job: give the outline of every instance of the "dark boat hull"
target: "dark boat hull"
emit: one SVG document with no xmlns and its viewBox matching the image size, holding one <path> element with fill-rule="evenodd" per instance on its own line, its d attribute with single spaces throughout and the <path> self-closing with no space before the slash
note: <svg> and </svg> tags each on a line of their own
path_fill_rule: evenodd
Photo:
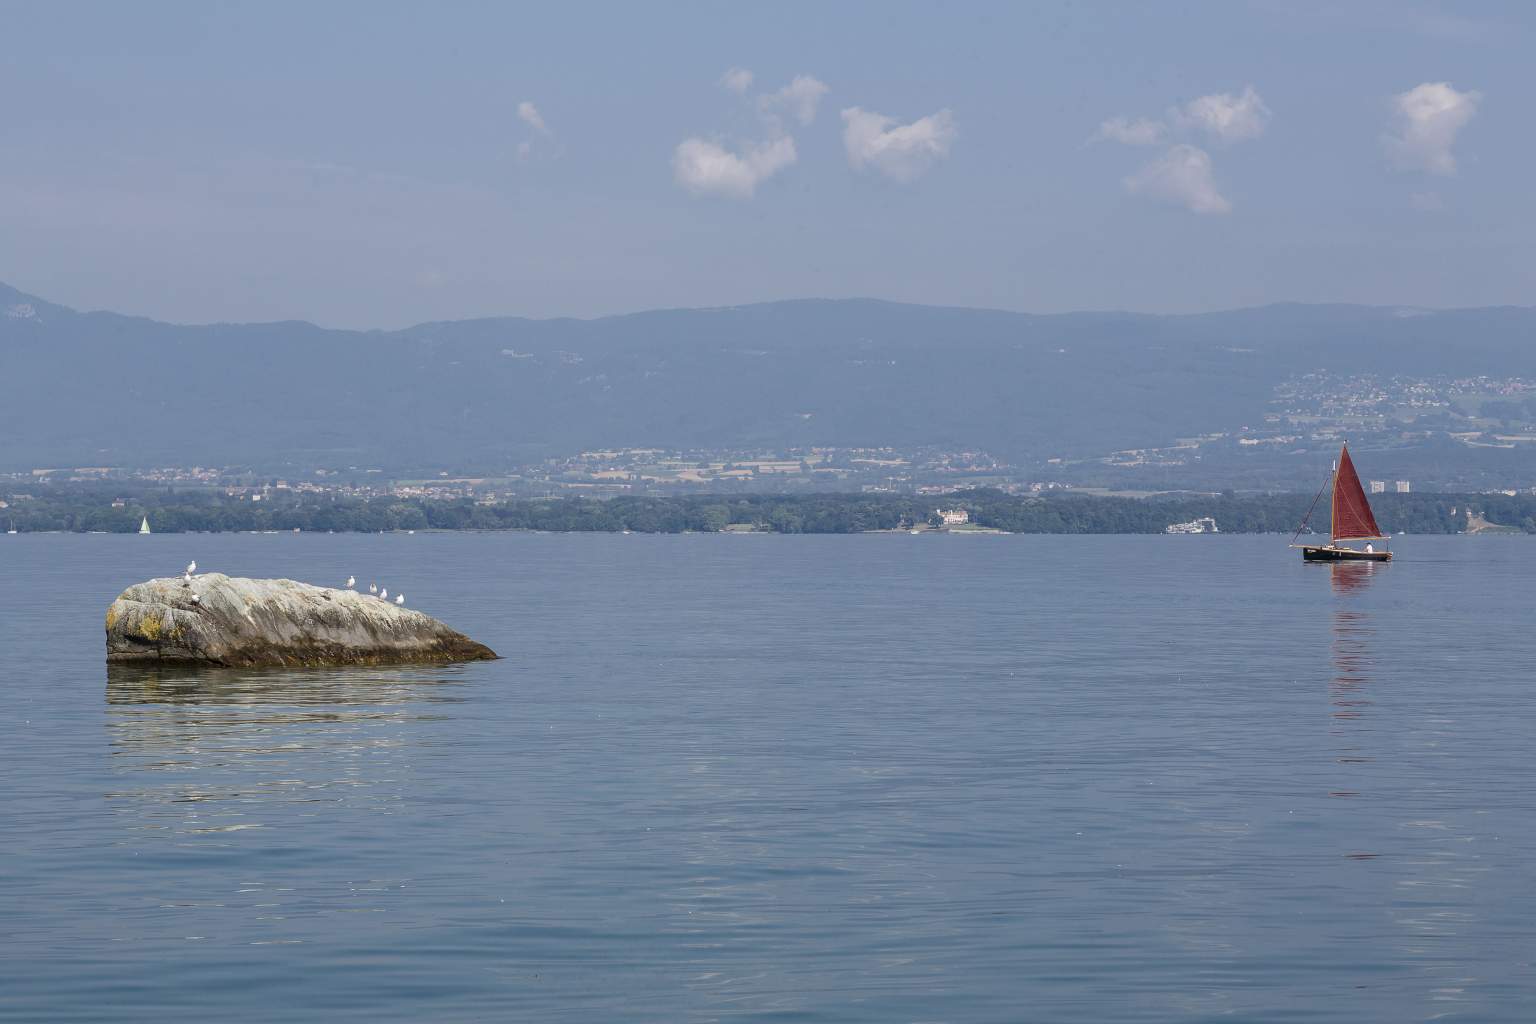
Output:
<svg viewBox="0 0 1536 1024">
<path fill-rule="evenodd" d="M 1329 546 L 1302 546 L 1304 560 L 1332 562 L 1339 561 L 1373 561 L 1384 562 L 1392 559 L 1392 551 L 1374 551 L 1370 552 Z"/>
</svg>

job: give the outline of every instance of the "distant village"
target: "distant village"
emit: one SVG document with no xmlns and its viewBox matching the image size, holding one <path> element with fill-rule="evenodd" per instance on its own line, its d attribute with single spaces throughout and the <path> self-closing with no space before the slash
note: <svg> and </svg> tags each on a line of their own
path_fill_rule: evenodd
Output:
<svg viewBox="0 0 1536 1024">
<path fill-rule="evenodd" d="M 850 493 L 941 496 L 982 487 L 1017 496 L 1052 491 L 1131 495 L 1172 491 L 1301 490 L 1295 456 L 1326 457 L 1344 438 L 1382 464 L 1381 452 L 1398 453 L 1435 442 L 1472 452 L 1529 450 L 1536 457 L 1536 381 L 1515 377 L 1431 377 L 1314 374 L 1301 374 L 1278 386 L 1261 422 L 1114 452 L 1047 455 L 1022 464 L 976 448 L 814 447 L 788 449 L 619 447 L 594 449 L 507 466 L 494 472 L 413 474 L 394 467 L 345 465 L 290 470 L 278 476 L 249 467 L 39 467 L 0 474 L 0 509 L 60 485 L 97 491 L 119 484 L 216 493 L 228 500 L 256 503 L 293 495 L 495 502 L 529 498 L 778 493 Z M 1536 492 L 1536 468 L 1529 473 L 1480 470 L 1475 478 L 1430 481 L 1430 491 L 1454 489 L 1511 495 Z M 1370 493 L 1412 493 L 1414 480 L 1395 475 L 1367 480 Z"/>
<path fill-rule="evenodd" d="M 500 475 L 458 475 L 446 471 L 424 478 L 390 476 L 380 467 L 338 467 L 279 477 L 259 474 L 246 467 L 164 467 L 142 470 L 117 467 L 51 467 L 0 475 L 0 494 L 24 501 L 31 490 L 62 485 L 108 487 L 114 482 L 216 492 L 229 499 L 257 503 L 284 496 L 315 494 L 367 499 L 382 497 L 437 500 L 470 499 L 488 504 L 511 499 L 566 496 L 677 495 L 712 493 L 813 492 L 909 494 L 939 496 L 984 486 L 1015 494 L 1070 488 L 1061 481 L 1025 479 L 1020 470 L 982 451 L 968 450 L 822 447 L 781 451 L 743 450 L 673 450 L 647 447 L 593 450 L 522 466 Z"/>
</svg>

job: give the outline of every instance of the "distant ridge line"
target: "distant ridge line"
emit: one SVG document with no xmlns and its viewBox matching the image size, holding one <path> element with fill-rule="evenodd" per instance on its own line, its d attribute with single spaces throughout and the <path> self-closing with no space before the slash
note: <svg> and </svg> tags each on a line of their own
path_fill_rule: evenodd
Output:
<svg viewBox="0 0 1536 1024">
<path fill-rule="evenodd" d="M 263 327 L 288 325 L 361 334 L 393 334 L 452 324 L 520 322 L 529 323 L 592 323 L 658 315 L 707 314 L 831 306 L 858 306 L 1039 319 L 1098 317 L 1106 318 L 1168 320 L 1255 313 L 1278 310 L 1367 312 L 1393 316 L 1536 310 L 1536 305 L 1503 304 L 1462 307 L 1424 307 L 1399 304 L 1325 303 L 1286 301 L 1194 311 L 1156 312 L 1117 309 L 1046 312 L 995 307 L 913 302 L 865 296 L 834 297 L 807 296 L 718 305 L 657 307 L 589 316 L 564 315 L 537 317 L 514 313 L 421 321 L 394 328 L 328 326 L 295 317 L 275 320 L 184 322 L 106 309 L 84 310 L 56 303 L 0 282 L 0 301 L 7 306 L 26 302 L 74 316 L 112 316 L 175 327 Z"/>
</svg>

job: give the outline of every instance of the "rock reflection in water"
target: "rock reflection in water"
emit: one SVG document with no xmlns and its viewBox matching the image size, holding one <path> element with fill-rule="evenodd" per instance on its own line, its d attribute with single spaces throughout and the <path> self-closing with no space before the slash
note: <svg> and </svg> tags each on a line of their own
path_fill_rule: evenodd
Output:
<svg viewBox="0 0 1536 1024">
<path fill-rule="evenodd" d="M 266 827 L 337 805 L 388 813 L 399 800 L 399 777 L 409 766 L 410 731 L 422 723 L 444 718 L 447 708 L 458 701 L 456 681 L 442 669 L 245 670 L 158 666 L 108 665 L 106 687 L 109 750 L 122 786 L 106 795 L 137 831 L 182 837 Z"/>
</svg>

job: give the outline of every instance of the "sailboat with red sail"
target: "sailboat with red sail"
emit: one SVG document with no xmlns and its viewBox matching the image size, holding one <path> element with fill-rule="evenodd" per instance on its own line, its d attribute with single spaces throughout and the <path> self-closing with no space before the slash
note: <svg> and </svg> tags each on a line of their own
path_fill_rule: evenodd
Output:
<svg viewBox="0 0 1536 1024">
<path fill-rule="evenodd" d="M 1297 545 L 1293 542 L 1307 526 L 1322 494 L 1329 486 L 1325 483 L 1292 539 L 1292 547 L 1300 546 L 1305 561 L 1341 561 L 1350 560 L 1389 561 L 1393 557 L 1390 550 L 1376 551 L 1372 542 L 1388 539 L 1379 528 L 1345 443 L 1341 451 L 1331 478 L 1332 489 L 1331 506 L 1331 539 L 1328 545 Z M 1343 541 L 1367 541 L 1364 550 L 1339 543 Z"/>
</svg>

